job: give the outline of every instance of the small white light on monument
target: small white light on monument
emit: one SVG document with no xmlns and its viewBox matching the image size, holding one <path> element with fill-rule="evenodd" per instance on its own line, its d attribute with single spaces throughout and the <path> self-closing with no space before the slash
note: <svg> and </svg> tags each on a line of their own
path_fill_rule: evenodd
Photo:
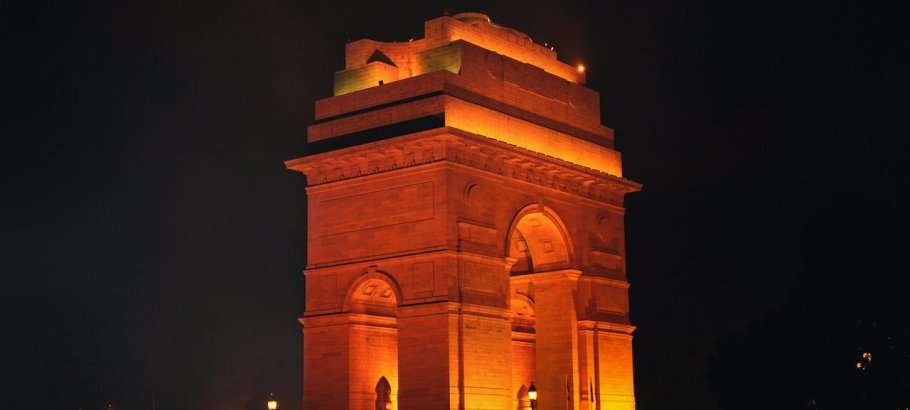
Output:
<svg viewBox="0 0 910 410">
<path fill-rule="evenodd" d="M 586 69 L 585 65 L 581 64 L 578 64 L 577 67 L 577 71 L 580 73 L 584 73 Z"/>
<path fill-rule="evenodd" d="M 273 393 L 269 393 L 267 403 L 267 409 L 270 410 L 276 410 L 280 407 L 278 407 L 278 402 Z"/>
</svg>

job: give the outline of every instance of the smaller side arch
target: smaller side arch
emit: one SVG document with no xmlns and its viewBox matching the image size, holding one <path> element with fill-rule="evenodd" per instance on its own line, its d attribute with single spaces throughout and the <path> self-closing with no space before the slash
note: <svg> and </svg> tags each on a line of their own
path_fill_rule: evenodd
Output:
<svg viewBox="0 0 910 410">
<path fill-rule="evenodd" d="M 517 410 L 530 410 L 531 406 L 529 397 L 528 388 L 523 383 L 518 390 L 517 397 L 517 404 L 518 402 Z"/>
<path fill-rule="evenodd" d="M 513 331 L 518 331 L 531 333 L 535 333 L 536 319 L 536 315 L 534 301 L 526 295 L 519 293 L 513 293 L 510 304 L 510 308 L 512 312 L 512 321 Z"/>
<path fill-rule="evenodd" d="M 376 395 L 375 408 L 377 410 L 392 410 L 392 405 L 391 393 L 392 389 L 391 386 L 386 378 L 382 376 L 377 383 L 375 390 Z"/>
<path fill-rule="evenodd" d="M 371 266 L 367 271 L 352 282 L 347 291 L 342 308 L 343 312 L 365 313 L 386 316 L 396 316 L 398 307 L 403 299 L 400 287 L 395 279 L 385 272 L 377 270 Z"/>
</svg>

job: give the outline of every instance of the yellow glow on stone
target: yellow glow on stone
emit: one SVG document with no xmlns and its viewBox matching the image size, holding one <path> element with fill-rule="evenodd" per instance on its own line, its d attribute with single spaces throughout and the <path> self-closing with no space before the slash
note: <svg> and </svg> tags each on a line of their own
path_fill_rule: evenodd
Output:
<svg viewBox="0 0 910 410">
<path fill-rule="evenodd" d="M 555 131 L 457 99 L 446 100 L 445 115 L 446 125 L 514 145 L 522 148 L 622 178 L 621 158 L 619 152 L 608 148 Z"/>
</svg>

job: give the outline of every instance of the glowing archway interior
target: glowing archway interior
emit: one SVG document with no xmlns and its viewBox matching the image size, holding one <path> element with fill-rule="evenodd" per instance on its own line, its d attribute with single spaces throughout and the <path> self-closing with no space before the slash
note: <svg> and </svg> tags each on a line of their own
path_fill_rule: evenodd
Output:
<svg viewBox="0 0 910 410">
<path fill-rule="evenodd" d="M 512 273 L 518 273 L 539 272 L 549 270 L 563 268 L 570 264 L 571 257 L 570 248 L 561 223 L 550 211 L 543 207 L 536 206 L 526 208 L 520 213 L 513 225 L 509 236 L 508 251 L 510 257 L 517 259 L 517 263 L 513 266 Z"/>
</svg>

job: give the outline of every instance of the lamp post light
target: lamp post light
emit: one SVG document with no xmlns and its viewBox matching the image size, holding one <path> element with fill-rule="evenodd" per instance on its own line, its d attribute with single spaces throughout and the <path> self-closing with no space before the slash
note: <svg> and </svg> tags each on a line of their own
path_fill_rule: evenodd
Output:
<svg viewBox="0 0 910 410">
<path fill-rule="evenodd" d="M 278 410 L 279 406 L 278 407 L 278 402 L 273 392 L 268 394 L 267 405 L 267 410 Z"/>
<path fill-rule="evenodd" d="M 528 390 L 528 397 L 530 401 L 532 410 L 536 410 L 537 406 L 537 402 L 538 394 L 536 387 L 532 381 Z"/>
</svg>

